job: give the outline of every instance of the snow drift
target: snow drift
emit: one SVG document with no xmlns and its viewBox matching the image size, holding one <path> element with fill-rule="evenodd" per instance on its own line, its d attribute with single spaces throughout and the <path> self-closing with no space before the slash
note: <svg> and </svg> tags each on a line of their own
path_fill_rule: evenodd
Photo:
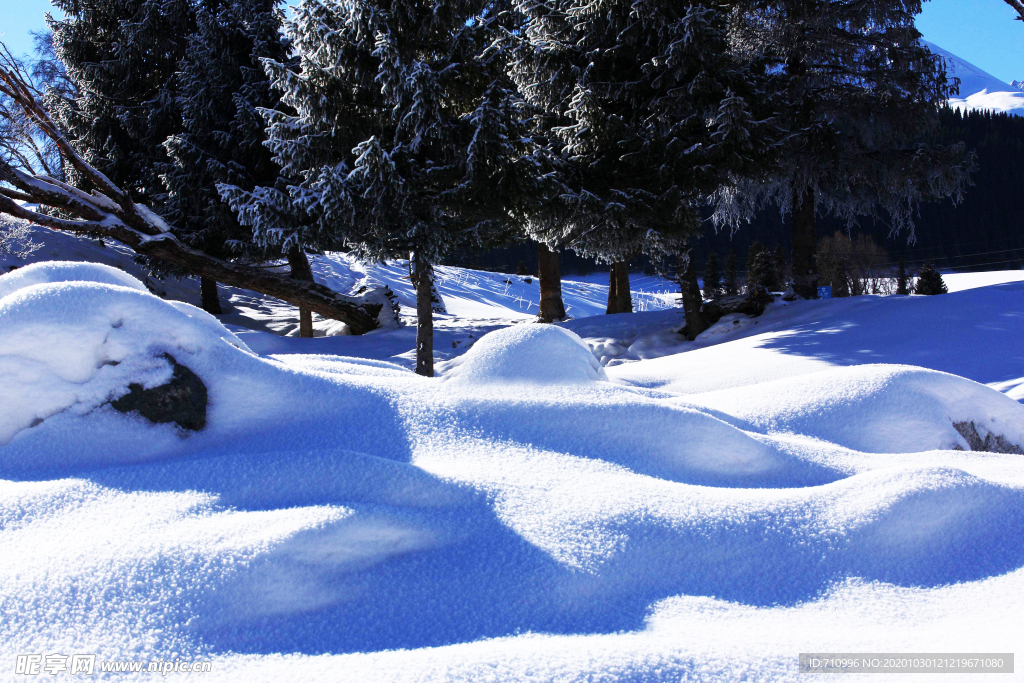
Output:
<svg viewBox="0 0 1024 683">
<path fill-rule="evenodd" d="M 462 384 L 520 383 L 541 384 L 583 384 L 607 379 L 602 366 L 586 343 L 572 332 L 555 326 L 537 324 L 533 325 L 518 325 L 490 333 L 473 345 L 468 352 L 451 363 L 446 370 L 447 379 Z"/>
<path fill-rule="evenodd" d="M 136 278 L 120 269 L 99 263 L 81 262 L 49 262 L 31 264 L 11 271 L 0 277 L 0 299 L 26 287 L 39 284 L 85 281 L 126 287 L 147 292 L 145 285 Z"/>
<path fill-rule="evenodd" d="M 833 367 L 705 393 L 626 383 L 604 368 L 581 338 L 559 327 L 523 324 L 483 336 L 438 379 L 429 380 L 384 361 L 309 355 L 269 358 L 256 355 L 214 318 L 119 282 L 27 280 L 0 299 L 0 535 L 1 671 L 12 671 L 16 652 L 98 653 L 100 659 L 212 659 L 214 680 L 391 680 L 748 678 L 755 681 L 793 678 L 797 651 L 975 649 L 1010 652 L 1024 601 L 1024 463 L 1019 455 L 940 450 L 969 446 L 953 423 L 967 421 L 1018 444 L 1024 435 L 1024 407 L 990 388 L 956 376 L 904 365 Z M 165 355 L 192 369 L 209 390 L 209 420 L 193 434 L 111 410 L 108 403 L 134 384 L 159 386 L 171 373 Z M 621 366 L 670 370 L 678 356 Z M 737 365 L 754 354 L 736 342 Z"/>
<path fill-rule="evenodd" d="M 889 365 L 866 365 L 834 369 L 748 387 L 701 394 L 691 399 L 692 404 L 730 413 L 760 431 L 806 435 L 856 450 L 873 453 L 910 452 L 956 448 L 970 450 L 971 446 L 955 427 L 956 423 L 973 422 L 983 438 L 988 434 L 999 435 L 1014 445 L 1024 444 L 1024 405 L 984 386 L 956 376 L 909 366 Z"/>
</svg>

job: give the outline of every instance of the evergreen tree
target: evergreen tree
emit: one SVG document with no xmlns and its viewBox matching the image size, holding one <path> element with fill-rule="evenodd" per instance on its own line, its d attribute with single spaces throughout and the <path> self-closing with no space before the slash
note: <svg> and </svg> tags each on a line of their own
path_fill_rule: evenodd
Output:
<svg viewBox="0 0 1024 683">
<path fill-rule="evenodd" d="M 762 270 L 766 259 L 759 258 L 764 251 L 764 247 L 760 242 L 755 240 L 748 249 L 746 264 L 746 281 L 748 291 L 751 290 L 763 280 L 763 275 Z"/>
<path fill-rule="evenodd" d="M 772 259 L 776 282 L 779 289 L 784 288 L 789 280 L 787 270 L 787 262 L 786 257 L 781 245 L 776 244 L 772 252 Z"/>
<path fill-rule="evenodd" d="M 726 257 L 725 268 L 725 277 L 723 283 L 723 287 L 725 295 L 730 296 L 734 296 L 738 294 L 738 283 L 737 278 L 735 252 L 729 251 Z"/>
<path fill-rule="evenodd" d="M 776 264 L 772 253 L 766 249 L 762 249 L 756 253 L 753 257 L 748 275 L 748 287 L 754 287 L 759 286 L 770 292 L 780 289 L 780 284 L 776 269 Z"/>
<path fill-rule="evenodd" d="M 721 287 L 721 280 L 718 265 L 717 255 L 713 250 L 708 256 L 703 274 L 703 295 L 705 299 L 713 299 L 719 296 Z"/>
<path fill-rule="evenodd" d="M 909 278 L 907 272 L 905 259 L 901 257 L 898 264 L 897 279 L 897 295 L 907 295 L 910 293 L 909 284 Z"/>
<path fill-rule="evenodd" d="M 945 294 L 948 290 L 940 273 L 934 267 L 930 261 L 926 261 L 919 271 L 917 282 L 915 288 L 915 293 L 922 295 L 932 295 Z"/>
<path fill-rule="evenodd" d="M 707 0 L 687 4 L 625 0 L 610 0 L 599 5 L 591 0 L 511 0 L 519 15 L 508 40 L 517 48 L 511 74 L 535 111 L 533 136 L 552 181 L 538 214 L 527 226 L 532 236 L 556 248 L 567 247 L 585 256 L 616 264 L 615 273 L 626 274 L 625 263 L 636 254 L 662 255 L 680 253 L 699 224 L 696 207 L 702 197 L 743 175 L 754 173 L 768 164 L 774 149 L 770 142 L 776 130 L 770 119 L 771 103 L 759 87 L 765 75 L 762 63 L 751 63 L 728 47 L 730 13 L 724 4 Z"/>
<path fill-rule="evenodd" d="M 237 216 L 220 197 L 216 186 L 223 184 L 248 190 L 274 182 L 278 171 L 264 142 L 264 123 L 257 110 L 277 106 L 278 100 L 263 69 L 261 59 L 285 60 L 289 49 L 281 34 L 282 12 L 277 8 L 278 0 L 223 0 L 199 5 L 196 16 L 197 30 L 189 39 L 177 79 L 178 106 L 182 115 L 181 129 L 164 142 L 172 164 L 163 179 L 168 194 L 163 213 L 173 223 L 176 233 L 197 248 L 222 259 L 231 256 L 263 257 L 277 255 L 251 248 L 251 231 L 239 223 Z M 220 312 L 216 296 L 216 282 L 203 280 L 204 308 L 211 312 Z M 308 333 L 312 334 L 310 316 Z"/>
<path fill-rule="evenodd" d="M 268 112 L 268 145 L 282 169 L 283 181 L 252 190 L 226 189 L 227 197 L 260 242 L 287 251 L 292 247 L 348 248 L 361 257 L 376 259 L 409 256 L 417 297 L 417 373 L 433 375 L 432 264 L 457 246 L 485 241 L 509 228 L 499 220 L 508 218 L 524 196 L 536 193 L 534 169 L 519 122 L 524 119 L 518 95 L 505 78 L 502 51 L 490 49 L 499 20 L 489 0 L 352 0 L 342 3 L 302 0 L 286 24 L 288 36 L 301 58 L 298 66 L 269 60 L 266 67 L 288 108 Z"/>
<path fill-rule="evenodd" d="M 54 0 L 54 5 L 64 12 L 67 18 L 51 22 L 54 48 L 73 87 L 65 96 L 50 103 L 55 120 L 84 159 L 132 195 L 133 199 L 161 213 L 166 195 L 161 177 L 170 166 L 163 142 L 181 129 L 181 116 L 176 75 L 190 36 L 196 29 L 194 0 Z"/>
<path fill-rule="evenodd" d="M 829 0 L 742 0 L 734 37 L 736 48 L 769 57 L 785 84 L 785 103 L 776 118 L 788 133 L 781 165 L 769 182 L 747 182 L 736 194 L 720 193 L 716 220 L 734 224 L 768 201 L 777 203 L 792 218 L 794 291 L 803 297 L 816 297 L 818 275 L 815 255 L 817 213 L 828 213 L 851 222 L 858 216 L 885 214 L 895 231 L 908 229 L 913 240 L 912 213 L 918 202 L 951 197 L 958 202 L 974 161 L 962 144 L 947 146 L 928 143 L 937 125 L 939 109 L 952 93 L 940 61 L 922 45 L 913 18 L 922 9 L 920 0 L 875 0 L 866 3 Z"/>
</svg>

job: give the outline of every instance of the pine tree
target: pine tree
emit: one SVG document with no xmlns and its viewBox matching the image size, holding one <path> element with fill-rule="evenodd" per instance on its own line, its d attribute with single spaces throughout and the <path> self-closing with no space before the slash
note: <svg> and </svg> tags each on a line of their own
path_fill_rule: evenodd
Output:
<svg viewBox="0 0 1024 683">
<path fill-rule="evenodd" d="M 897 295 L 907 295 L 910 293 L 909 282 L 909 278 L 907 272 L 905 259 L 901 257 L 898 264 L 897 279 Z"/>
<path fill-rule="evenodd" d="M 746 263 L 746 276 L 747 290 L 750 291 L 755 287 L 760 284 L 765 275 L 761 272 L 765 262 L 764 258 L 759 258 L 764 251 L 764 247 L 760 242 L 755 240 L 748 248 Z"/>
<path fill-rule="evenodd" d="M 730 296 L 734 296 L 738 294 L 738 282 L 737 278 L 735 252 L 729 251 L 726 257 L 725 268 L 725 277 L 723 283 L 723 287 L 725 295 Z"/>
<path fill-rule="evenodd" d="M 721 280 L 719 272 L 717 254 L 712 250 L 708 256 L 703 274 L 703 297 L 706 299 L 713 299 L 719 297 L 721 286 Z"/>
<path fill-rule="evenodd" d="M 762 249 L 754 254 L 748 274 L 748 288 L 761 287 L 770 292 L 780 289 L 780 284 L 776 269 L 776 264 L 772 253 L 766 249 Z"/>
<path fill-rule="evenodd" d="M 289 49 L 281 34 L 282 12 L 277 8 L 278 0 L 227 0 L 200 4 L 196 15 L 197 31 L 190 36 L 177 79 L 178 106 L 182 114 L 181 130 L 167 139 L 164 145 L 172 164 L 162 178 L 168 193 L 163 212 L 175 227 L 175 232 L 193 246 L 219 258 L 242 257 L 261 259 L 276 254 L 251 247 L 251 230 L 241 225 L 235 212 L 220 198 L 218 184 L 247 190 L 274 182 L 278 170 L 265 146 L 264 123 L 257 110 L 277 106 L 279 100 L 262 68 L 261 59 L 285 60 Z M 215 281 L 202 281 L 204 308 L 211 312 L 220 313 Z M 302 317 L 305 331 L 312 335 L 311 316 L 307 311 Z M 308 263 L 297 263 L 293 276 L 308 269 Z"/>
<path fill-rule="evenodd" d="M 182 128 L 176 75 L 190 35 L 196 31 L 194 0 L 89 0 L 54 0 L 54 5 L 64 12 L 67 18 L 51 23 L 54 47 L 74 88 L 67 96 L 50 103 L 55 120 L 86 160 L 140 202 L 161 213 L 166 194 L 161 177 L 170 166 L 163 142 Z"/>
<path fill-rule="evenodd" d="M 410 258 L 418 312 L 416 372 L 433 376 L 433 264 L 449 251 L 468 243 L 481 243 L 510 228 L 501 221 L 510 216 L 522 196 L 537 192 L 525 134 L 518 127 L 524 118 L 519 97 L 505 78 L 502 51 L 490 49 L 499 19 L 488 0 L 439 0 L 427 4 L 413 0 L 352 0 L 341 3 L 302 0 L 287 25 L 287 35 L 302 59 L 297 66 L 274 60 L 265 64 L 287 108 L 268 113 L 268 145 L 282 170 L 282 181 L 247 192 L 233 189 L 227 193 L 232 205 L 260 242 L 286 251 L 293 245 L 318 248 L 347 248 L 365 259 Z"/>
<path fill-rule="evenodd" d="M 701 197 L 745 174 L 753 174 L 766 166 L 772 155 L 771 137 L 777 131 L 770 119 L 770 101 L 760 89 L 764 65 L 748 63 L 728 47 L 729 10 L 719 2 L 670 3 L 611 0 L 598 4 L 590 0 L 511 0 L 519 16 L 507 41 L 517 49 L 511 72 L 529 104 L 535 108 L 533 138 L 541 150 L 535 157 L 548 171 L 544 199 L 527 228 L 538 240 L 616 265 L 617 272 L 625 273 L 625 263 L 639 252 L 654 256 L 680 254 L 699 224 L 696 208 Z"/>
<path fill-rule="evenodd" d="M 787 261 L 782 245 L 776 244 L 772 252 L 772 260 L 775 277 L 776 285 L 778 289 L 783 289 L 789 280 L 787 272 Z"/>
<path fill-rule="evenodd" d="M 837 2 L 832 0 L 741 0 L 734 36 L 734 48 L 767 56 L 782 79 L 784 100 L 776 119 L 788 133 L 781 165 L 768 182 L 746 182 L 736 194 L 720 193 L 716 221 L 736 224 L 767 202 L 775 202 L 792 217 L 794 289 L 799 296 L 817 297 L 816 213 L 828 213 L 851 222 L 858 216 L 887 215 L 896 231 L 907 229 L 914 240 L 913 212 L 917 203 L 950 197 L 959 202 L 974 160 L 962 144 L 945 146 L 929 143 L 938 122 L 938 110 L 952 93 L 940 61 L 922 45 L 913 18 L 922 9 L 920 0 L 874 0 L 868 3 Z"/>
<path fill-rule="evenodd" d="M 945 294 L 948 290 L 940 273 L 934 267 L 930 261 L 926 261 L 919 271 L 917 282 L 915 288 L 915 293 L 922 295 L 932 295 Z"/>
</svg>

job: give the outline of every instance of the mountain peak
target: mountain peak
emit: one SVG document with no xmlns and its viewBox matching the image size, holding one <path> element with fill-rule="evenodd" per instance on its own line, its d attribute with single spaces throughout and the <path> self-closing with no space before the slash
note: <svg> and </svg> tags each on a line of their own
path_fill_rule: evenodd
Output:
<svg viewBox="0 0 1024 683">
<path fill-rule="evenodd" d="M 1018 81 L 1008 84 L 969 62 L 932 43 L 921 40 L 923 44 L 934 54 L 943 58 L 947 75 L 950 80 L 954 78 L 959 79 L 959 94 L 949 99 L 949 105 L 955 109 L 968 110 L 981 110 L 1008 113 L 1024 116 L 1024 82 Z"/>
</svg>

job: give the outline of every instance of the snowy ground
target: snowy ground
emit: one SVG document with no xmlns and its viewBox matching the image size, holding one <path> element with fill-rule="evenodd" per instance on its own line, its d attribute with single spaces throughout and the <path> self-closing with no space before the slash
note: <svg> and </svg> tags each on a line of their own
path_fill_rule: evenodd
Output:
<svg viewBox="0 0 1024 683">
<path fill-rule="evenodd" d="M 773 305 L 760 319 L 726 318 L 692 344 L 675 335 L 682 317 L 666 282 L 632 280 L 646 312 L 605 317 L 603 274 L 562 285 L 575 320 L 559 326 L 535 325 L 537 282 L 514 276 L 440 268 L 441 290 L 450 314 L 438 317 L 439 378 L 423 379 L 408 371 L 412 328 L 309 340 L 280 336 L 294 325 L 290 308 L 232 290 L 228 327 L 193 307 L 160 299 L 121 272 L 85 266 L 38 267 L 0 275 L 0 680 L 27 680 L 13 673 L 18 653 L 98 653 L 98 659 L 211 661 L 203 681 L 796 680 L 799 652 L 1019 652 L 1024 604 L 1024 455 L 973 452 L 955 423 L 1021 447 L 1024 440 L 1024 284 L 1016 273 L 949 276 L 951 294 L 937 297 L 872 297 Z M 134 382 L 156 387 L 171 375 L 164 353 L 197 373 L 209 390 L 208 426 L 192 434 L 115 412 L 107 403 Z M 387 281 L 406 304 L 412 295 L 401 266 L 364 267 L 338 257 L 316 259 L 317 278 L 341 290 Z M 194 286 L 184 281 L 149 285 L 188 301 Z"/>
</svg>

